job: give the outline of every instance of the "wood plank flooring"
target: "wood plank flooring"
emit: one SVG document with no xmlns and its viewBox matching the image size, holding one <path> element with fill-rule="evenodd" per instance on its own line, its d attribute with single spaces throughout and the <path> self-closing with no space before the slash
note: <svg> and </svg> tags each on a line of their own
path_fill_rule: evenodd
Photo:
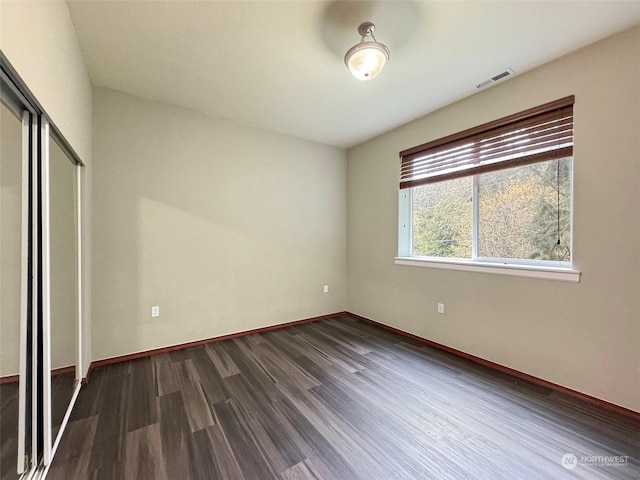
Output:
<svg viewBox="0 0 640 480">
<path fill-rule="evenodd" d="M 17 473 L 17 458 L 18 436 L 19 382 L 0 384 L 0 480 L 17 480 L 19 477 Z M 51 381 L 52 403 L 52 433 L 55 438 L 66 413 L 74 391 L 75 373 L 54 374 Z"/>
<path fill-rule="evenodd" d="M 16 471 L 17 458 L 18 414 L 18 405 L 19 384 L 16 380 L 15 382 L 0 384 L 0 479 L 5 480 L 13 480 L 18 478 Z"/>
<path fill-rule="evenodd" d="M 177 480 L 198 479 L 267 480 L 504 479 L 640 479 L 640 423 L 569 397 L 513 378 L 348 317 L 338 317 L 98 368 L 81 392 L 47 479 L 53 480 L 94 479 Z M 572 469 L 562 463 L 564 454 L 576 455 L 577 463 Z M 616 461 L 594 456 L 620 456 Z"/>
</svg>

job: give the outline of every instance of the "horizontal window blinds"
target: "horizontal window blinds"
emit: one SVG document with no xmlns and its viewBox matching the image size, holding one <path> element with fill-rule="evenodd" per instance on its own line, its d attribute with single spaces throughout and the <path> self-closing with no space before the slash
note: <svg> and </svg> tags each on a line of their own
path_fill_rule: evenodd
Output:
<svg viewBox="0 0 640 480">
<path fill-rule="evenodd" d="M 571 156 L 573 155 L 573 112 L 574 96 L 570 96 L 471 129 L 400 152 L 401 167 L 400 188 L 406 188 L 522 165 Z"/>
</svg>

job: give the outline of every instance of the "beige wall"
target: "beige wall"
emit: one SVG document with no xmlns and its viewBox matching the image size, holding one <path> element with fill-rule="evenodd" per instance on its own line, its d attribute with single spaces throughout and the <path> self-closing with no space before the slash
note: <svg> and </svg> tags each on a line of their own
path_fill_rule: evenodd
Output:
<svg viewBox="0 0 640 480">
<path fill-rule="evenodd" d="M 92 118 L 92 86 L 83 60 L 70 14 L 66 2 L 61 0 L 49 1 L 22 1 L 0 0 L 0 48 L 59 129 L 86 165 L 83 171 L 83 189 L 84 223 L 89 225 L 91 216 Z M 82 371 L 86 373 L 91 357 L 90 346 L 91 342 L 90 293 L 87 287 L 91 273 L 91 248 L 89 230 L 87 227 L 83 233 L 83 263 L 84 305 L 83 360 Z"/>
<path fill-rule="evenodd" d="M 0 48 L 44 108 L 82 159 L 88 163 L 92 155 L 91 106 L 92 88 L 76 36 L 75 29 L 66 2 L 61 0 L 45 1 L 23 1 L 1 0 L 0 5 Z"/>
<path fill-rule="evenodd" d="M 346 307 L 346 154 L 343 150 L 210 117 L 188 110 L 146 100 L 105 89 L 94 89 L 94 203 L 93 352 L 96 359 L 155 348 L 341 311 Z M 160 305 L 161 317 L 151 318 L 151 306 Z M 329 284 L 329 294 L 323 294 L 323 284 Z"/>
<path fill-rule="evenodd" d="M 348 310 L 417 335 L 634 410 L 640 410 L 640 92 L 640 28 L 635 28 L 555 61 L 415 121 L 348 151 Z M 579 284 L 475 273 L 393 265 L 397 253 L 398 151 L 556 99 L 575 93 L 574 230 L 574 262 L 583 274 Z M 446 315 L 436 314 L 436 302 L 445 303 Z"/>
</svg>

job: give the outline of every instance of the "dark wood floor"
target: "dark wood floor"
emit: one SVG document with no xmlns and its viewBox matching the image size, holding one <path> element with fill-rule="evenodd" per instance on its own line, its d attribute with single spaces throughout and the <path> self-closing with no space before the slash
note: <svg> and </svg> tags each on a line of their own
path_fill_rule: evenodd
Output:
<svg viewBox="0 0 640 480">
<path fill-rule="evenodd" d="M 18 477 L 16 473 L 17 451 L 18 419 L 18 404 L 19 382 L 12 382 L 10 383 L 0 384 L 0 479 L 4 480 L 15 479 Z"/>
<path fill-rule="evenodd" d="M 0 384 L 0 480 L 14 480 L 18 478 L 17 472 L 18 422 L 18 406 L 19 382 L 10 383 Z M 74 391 L 75 373 L 66 373 L 53 376 L 51 384 L 52 396 L 52 433 L 54 437 L 57 433 L 66 413 Z"/>
<path fill-rule="evenodd" d="M 89 383 L 82 390 L 51 469 L 48 479 L 160 479 L 350 480 L 419 479 L 640 479 L 640 423 L 602 410 L 578 400 L 514 379 L 345 316 L 215 343 L 95 369 Z M 627 461 L 594 463 L 581 456 L 611 456 L 625 456 Z M 560 463 L 565 454 L 574 454 L 579 464 L 571 470 Z"/>
</svg>

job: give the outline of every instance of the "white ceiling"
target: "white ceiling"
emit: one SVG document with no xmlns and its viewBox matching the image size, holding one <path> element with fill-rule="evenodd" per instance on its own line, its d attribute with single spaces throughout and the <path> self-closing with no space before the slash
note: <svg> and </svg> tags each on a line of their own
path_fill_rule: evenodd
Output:
<svg viewBox="0 0 640 480">
<path fill-rule="evenodd" d="M 476 92 L 475 85 L 509 67 L 521 73 L 605 37 L 640 23 L 640 2 L 594 1 L 471 1 L 467 2 L 401 1 L 356 2 L 292 1 L 68 1 L 92 84 L 201 111 L 209 115 L 341 147 L 351 147 L 388 130 Z M 377 39 L 391 49 L 391 61 L 378 77 L 363 83 L 353 78 L 342 63 L 345 51 L 360 40 L 356 26 L 367 20 L 375 22 Z"/>
</svg>

